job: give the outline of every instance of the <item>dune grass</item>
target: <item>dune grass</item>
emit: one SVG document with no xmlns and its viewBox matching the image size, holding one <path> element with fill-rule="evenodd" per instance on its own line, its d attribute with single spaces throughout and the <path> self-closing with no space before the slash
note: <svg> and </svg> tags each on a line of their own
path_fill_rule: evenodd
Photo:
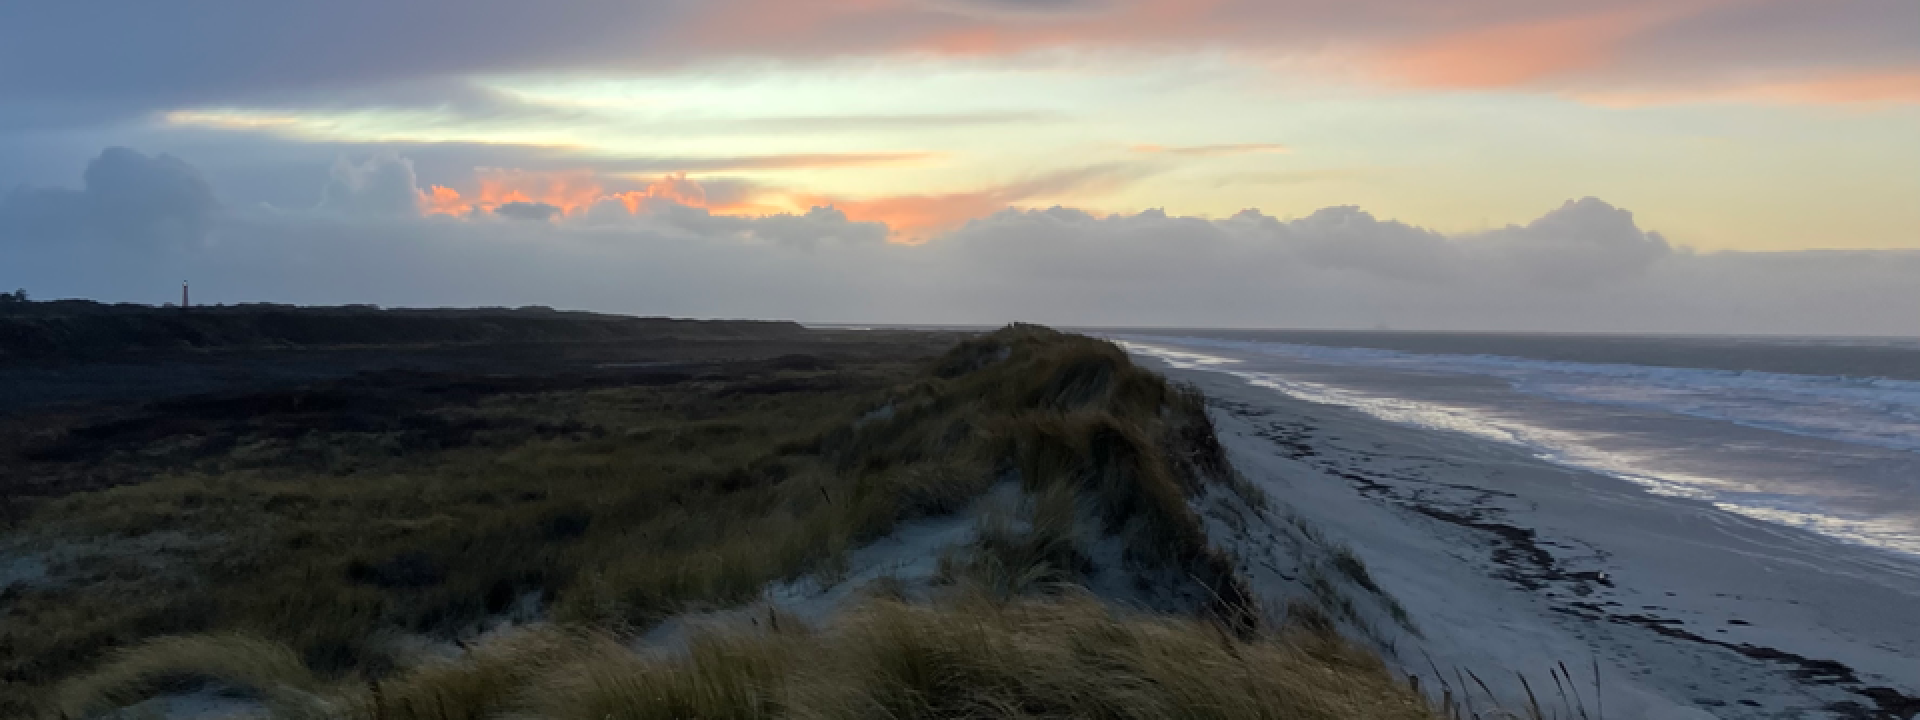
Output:
<svg viewBox="0 0 1920 720">
<path fill-rule="evenodd" d="M 928 607 L 873 600 L 817 632 L 789 623 L 782 629 L 715 631 L 696 637 L 683 654 L 650 656 L 633 653 L 608 636 L 541 629 L 508 636 L 455 659 L 432 662 L 373 686 L 338 686 L 332 694 L 297 707 L 273 706 L 274 716 L 382 720 L 472 720 L 532 717 L 566 720 L 997 718 L 1080 718 L 1125 720 L 1157 718 L 1275 719 L 1434 718 L 1421 698 L 1395 682 L 1375 658 L 1327 636 L 1287 629 L 1240 639 L 1222 633 L 1219 625 L 1191 618 L 1128 615 L 1082 595 L 1003 603 L 972 596 Z M 178 644 L 154 644 L 135 652 L 146 657 L 179 650 Z M 249 689 L 273 698 L 272 678 Z"/>
<path fill-rule="evenodd" d="M 1322 637 L 1287 634 L 1240 640 L 1221 634 L 1219 626 L 1193 619 L 1121 615 L 1087 597 L 998 604 L 977 600 L 940 608 L 881 602 L 862 608 L 818 637 L 785 647 L 806 660 L 766 691 L 774 717 L 827 718 L 1081 717 L 1086 718 L 1427 718 L 1421 703 L 1396 687 L 1378 663 Z M 646 707 L 646 697 L 630 697 L 606 707 Z M 616 710 L 611 717 L 645 717 Z"/>
<path fill-rule="evenodd" d="M 776 363 L 736 364 L 702 376 L 585 386 L 571 380 L 513 383 L 501 392 L 461 391 L 469 379 L 427 377 L 365 390 L 326 386 L 256 403 L 299 410 L 246 414 L 182 435 L 155 432 L 89 450 L 116 473 L 150 475 L 145 482 L 43 502 L 13 535 L 48 568 L 46 582 L 9 588 L 0 617 L 0 716 L 18 716 L 47 706 L 50 686 L 146 638 L 172 634 L 240 632 L 285 643 L 316 675 L 380 677 L 399 661 L 386 638 L 410 633 L 445 639 L 473 633 L 491 619 L 526 612 L 597 626 L 637 629 L 686 608 L 737 603 L 773 579 L 829 568 L 845 549 L 889 529 L 905 506 L 895 495 L 946 497 L 939 486 L 962 473 L 956 457 L 843 473 L 821 457 L 817 440 L 880 403 L 891 388 L 920 376 L 925 361 L 903 349 L 898 355 L 796 370 Z M 81 426 L 68 434 L 88 440 L 106 431 Z M 168 423 L 182 411 L 162 410 L 148 424 Z M 212 448 L 190 453 L 172 450 L 186 443 Z"/>
<path fill-rule="evenodd" d="M 281 717 L 301 717 L 318 710 L 321 686 L 290 648 L 262 638 L 235 634 L 159 638 L 115 653 L 102 668 L 63 687 L 58 700 L 58 712 L 67 716 L 82 717 L 135 703 L 159 691 L 187 687 L 204 682 L 214 682 L 259 693 L 265 704 Z"/>
<path fill-rule="evenodd" d="M 1191 618 L 1124 616 L 1089 598 L 1072 596 L 1049 601 L 1025 601 L 1002 605 L 979 602 L 944 609 L 884 603 L 865 608 L 820 641 L 822 649 L 788 687 L 790 718 L 845 718 L 1076 717 L 1085 718 L 1428 718 L 1423 703 L 1395 685 L 1377 660 L 1329 637 L 1290 631 L 1242 639 L 1224 634 L 1218 624 Z"/>
<path fill-rule="evenodd" d="M 1239 491 L 1197 395 L 1137 367 L 1113 344 L 1019 324 L 968 341 L 929 361 L 754 370 L 638 386 L 540 388 L 416 410 L 434 427 L 477 428 L 463 442 L 424 448 L 407 437 L 340 431 L 285 437 L 240 434 L 222 452 L 143 484 L 70 497 L 43 507 L 33 521 L 47 534 L 143 549 L 96 559 L 98 583 L 34 593 L 0 627 L 9 665 L 0 705 L 45 708 L 46 687 L 67 677 L 64 708 L 130 701 L 179 653 L 178 673 L 300 698 L 262 686 L 327 687 L 326 713 L 364 718 L 607 717 L 1419 717 L 1418 710 L 1370 657 L 1322 633 L 1263 628 L 1257 605 L 1225 557 L 1212 547 L 1188 500 L 1217 486 Z M 950 513 L 1011 478 L 1036 502 L 1024 529 L 986 527 L 968 578 L 991 600 L 930 608 L 878 602 L 828 631 L 702 636 L 684 659 L 638 658 L 616 642 L 676 612 L 741 604 L 772 580 L 840 572 L 846 553 L 917 517 Z M 1128 561 L 1198 588 L 1200 619 L 1119 617 L 1066 590 L 1083 561 L 1073 535 L 1083 515 L 1126 546 Z M 247 676 L 193 658 L 194 639 L 142 641 L 181 632 L 264 639 L 298 662 L 297 682 Z M 458 659 L 421 661 L 394 649 L 393 637 L 469 638 L 492 619 L 528 611 L 566 628 L 475 647 Z M 20 617 L 62 629 L 53 639 L 20 633 Z M 1019 599 L 1046 586 L 1052 601 Z"/>
</svg>

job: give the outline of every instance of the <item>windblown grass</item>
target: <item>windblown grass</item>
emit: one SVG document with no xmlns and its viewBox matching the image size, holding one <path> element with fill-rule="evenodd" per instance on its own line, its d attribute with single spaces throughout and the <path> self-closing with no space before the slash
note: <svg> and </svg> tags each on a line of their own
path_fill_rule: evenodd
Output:
<svg viewBox="0 0 1920 720">
<path fill-rule="evenodd" d="M 921 365 L 886 360 L 828 368 L 771 366 L 641 386 L 534 388 L 418 409 L 434 428 L 475 428 L 443 446 L 345 429 L 289 436 L 242 434 L 227 449 L 141 485 L 70 497 L 41 509 L 39 528 L 156 547 L 142 558 L 102 557 L 101 584 L 32 593 L 15 615 L 64 629 L 53 641 L 0 629 L 14 704 L 117 647 L 139 648 L 66 688 L 80 708 L 137 700 L 145 678 L 173 670 L 264 693 L 329 686 L 328 714 L 355 718 L 624 717 L 1423 717 L 1371 657 L 1321 633 L 1263 629 L 1251 594 L 1208 538 L 1188 500 L 1217 486 L 1240 492 L 1196 393 L 1136 367 L 1113 344 L 1020 324 L 972 340 Z M 933 609 L 878 602 L 823 635 L 799 631 L 698 637 L 684 659 L 637 658 L 614 641 L 679 611 L 744 603 L 772 580 L 842 573 L 846 554 L 913 518 L 954 512 L 1010 478 L 1034 501 L 1027 518 L 988 520 L 966 575 L 987 588 L 982 600 Z M 1139 570 L 1195 586 L 1205 620 L 1116 616 L 1067 590 L 1087 561 L 1078 543 L 1087 518 L 1095 532 L 1118 538 Z M 469 638 L 485 621 L 528 608 L 573 630 L 516 635 L 451 659 L 412 665 L 379 639 L 396 633 Z M 167 633 L 238 632 L 271 639 L 289 679 L 247 676 L 197 659 L 194 639 L 140 641 Z M 1041 590 L 1053 601 L 1020 600 Z"/>
<path fill-rule="evenodd" d="M 790 718 L 965 718 L 970 717 L 1187 718 L 1429 718 L 1422 701 L 1397 686 L 1377 660 L 1327 637 L 1289 633 L 1242 640 L 1223 634 L 1217 624 L 1187 618 L 1122 616 L 1085 597 L 1001 605 L 978 603 L 950 609 L 878 603 L 857 614 L 821 642 L 822 650 L 791 682 Z"/>
<path fill-rule="evenodd" d="M 85 449 L 62 472 L 148 476 L 150 481 L 41 502 L 17 531 L 48 567 L 46 581 L 9 588 L 0 618 L 0 716 L 20 716 L 51 706 L 50 686 L 147 638 L 173 634 L 238 632 L 282 642 L 317 676 L 379 678 L 398 662 L 381 638 L 402 633 L 445 639 L 471 635 L 494 618 L 531 613 L 604 628 L 640 628 L 683 609 L 739 603 L 772 579 L 831 570 L 844 551 L 887 530 L 914 505 L 953 504 L 955 478 L 989 475 L 947 455 L 875 471 L 841 472 L 821 456 L 818 442 L 924 372 L 926 347 L 903 342 L 898 349 L 850 359 L 779 358 L 716 365 L 703 374 L 498 379 L 407 375 L 351 380 L 289 392 L 179 402 L 65 431 L 42 446 Z"/>
<path fill-rule="evenodd" d="M 822 659 L 817 641 L 789 623 L 788 630 L 753 634 L 718 632 L 694 637 L 685 655 L 668 658 L 638 656 L 605 639 L 578 664 L 560 669 L 524 689 L 520 700 L 526 715 L 557 720 L 576 718 L 602 720 L 677 720 L 683 718 L 773 718 L 786 716 L 792 702 L 786 693 L 792 675 L 802 666 Z"/>
<path fill-rule="evenodd" d="M 587 660 L 606 656 L 600 637 L 550 630 L 511 632 L 471 648 L 458 657 L 431 659 L 409 669 L 402 675 L 368 683 L 364 692 L 345 693 L 327 705 L 329 716 L 373 720 L 478 720 L 498 716 L 516 706 L 526 686 L 564 668 L 584 668 Z"/>
<path fill-rule="evenodd" d="M 1063 484 L 1046 490 L 1025 508 L 991 508 L 977 521 L 976 538 L 971 547 L 951 549 L 942 561 L 941 579 L 948 584 L 965 584 L 1001 601 L 1058 589 L 1080 580 L 1090 563 L 1081 544 L 1078 501 L 1074 492 Z"/>
<path fill-rule="evenodd" d="M 118 652 L 100 669 L 65 686 L 59 696 L 59 711 L 66 715 L 81 717 L 135 703 L 158 691 L 186 687 L 209 681 L 257 692 L 268 707 L 281 717 L 304 717 L 317 711 L 321 686 L 290 648 L 262 638 L 233 634 L 161 638 Z"/>
<path fill-rule="evenodd" d="M 1003 333 L 1037 347 L 1031 361 L 1042 370 L 1013 373 L 1020 380 L 1001 386 L 1003 397 L 1016 399 L 996 435 L 1005 455 L 1012 458 L 1028 491 L 1038 495 L 1061 483 L 1093 501 L 1105 532 L 1122 537 L 1133 554 L 1196 581 L 1212 600 L 1206 611 L 1245 632 L 1258 623 L 1255 602 L 1227 559 L 1208 543 L 1204 526 L 1188 499 L 1214 485 L 1229 485 L 1234 480 L 1197 393 L 1171 385 L 1157 375 L 1134 366 L 1118 346 L 1078 336 L 1065 336 L 1040 328 L 1017 327 Z"/>
<path fill-rule="evenodd" d="M 374 720 L 473 720 L 524 717 L 576 720 L 955 718 L 1080 718 L 1122 720 L 1172 718 L 1328 720 L 1434 718 L 1416 694 L 1400 686 L 1374 658 L 1327 636 L 1287 631 L 1240 639 L 1223 634 L 1217 625 L 1195 619 L 1121 614 L 1086 596 L 1004 603 L 973 599 L 929 607 L 874 600 L 817 633 L 801 628 L 722 631 L 696 637 L 684 655 L 635 655 L 607 637 L 534 630 L 476 649 L 461 658 L 431 663 L 372 687 L 349 687 L 309 707 L 328 708 L 328 717 Z M 270 686 L 250 686 L 267 696 L 277 692 Z M 157 644 L 142 651 L 155 655 L 168 647 Z"/>
</svg>

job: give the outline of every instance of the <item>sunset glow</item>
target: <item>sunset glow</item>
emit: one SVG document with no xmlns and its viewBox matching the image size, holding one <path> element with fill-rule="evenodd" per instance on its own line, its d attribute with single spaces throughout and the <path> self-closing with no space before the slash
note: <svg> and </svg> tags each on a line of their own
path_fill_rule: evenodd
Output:
<svg viewBox="0 0 1920 720">
<path fill-rule="evenodd" d="M 0 378 L 0 468 L 10 540 L 0 563 L 0 716 L 67 720 L 457 716 L 474 720 L 641 717 L 1110 717 L 1753 720 L 1920 715 L 1920 0 L 92 0 L 0 2 Z"/>
<path fill-rule="evenodd" d="M 145 116 L 145 134 L 185 146 L 249 143 L 359 162 L 383 151 L 416 158 L 419 213 L 444 218 L 479 219 L 512 202 L 552 206 L 550 221 L 579 220 L 600 203 L 642 216 L 665 202 L 739 217 L 802 212 L 829 205 L 856 221 L 884 223 L 894 241 L 923 243 L 1006 208 L 1072 207 L 1099 214 L 1152 210 L 1219 219 L 1252 207 L 1281 218 L 1347 205 L 1450 233 L 1516 224 L 1569 197 L 1604 196 L 1700 250 L 1920 247 L 1920 189 L 1920 50 L 1910 31 L 1919 18 L 1767 0 L 1366 2 L 1091 0 L 1028 3 L 981 0 L 726 0 L 685 6 L 633 6 L 646 22 L 561 44 L 548 56 L 473 62 L 457 71 L 370 75 L 323 94 L 293 83 L 262 92 L 184 97 Z"/>
</svg>

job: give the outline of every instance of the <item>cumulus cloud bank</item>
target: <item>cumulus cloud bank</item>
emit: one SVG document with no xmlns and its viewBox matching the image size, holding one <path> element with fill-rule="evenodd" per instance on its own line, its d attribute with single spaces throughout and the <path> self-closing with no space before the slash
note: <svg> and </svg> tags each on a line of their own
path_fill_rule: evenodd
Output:
<svg viewBox="0 0 1920 720">
<path fill-rule="evenodd" d="M 110 148 L 91 161 L 84 172 L 82 189 L 19 187 L 0 200 L 0 241 L 18 245 L 75 246 L 97 243 L 120 243 L 130 250 L 158 244 L 203 238 L 212 229 L 222 208 L 209 185 L 197 170 L 178 158 L 164 154 L 151 157 L 125 148 Z"/>
<path fill-rule="evenodd" d="M 542 202 L 514 201 L 497 206 L 493 211 L 496 215 L 516 219 L 539 221 L 549 221 L 561 212 L 560 208 L 554 205 Z"/>
<path fill-rule="evenodd" d="M 392 154 L 379 154 L 371 157 L 360 163 L 353 163 L 344 158 L 337 160 L 322 191 L 319 207 L 324 210 L 350 215 L 404 217 L 418 215 L 423 199 L 411 161 Z"/>
<path fill-rule="evenodd" d="M 0 204 L 0 286 L 24 286 L 39 296 L 81 295 L 116 300 L 160 299 L 182 277 L 211 300 L 408 305 L 539 304 L 634 313 L 905 323 L 996 323 L 1019 319 L 1070 325 L 1149 325 L 1611 331 L 1920 334 L 1920 251 L 1695 253 L 1637 225 L 1631 213 L 1594 198 L 1572 200 L 1526 224 L 1451 236 L 1341 206 L 1287 221 L 1251 210 L 1223 219 L 1173 216 L 1158 210 L 1101 216 L 1070 208 L 1002 209 L 914 247 L 886 242 L 889 229 L 822 205 L 802 214 L 724 215 L 684 203 L 700 191 L 695 180 L 669 178 L 676 189 L 632 204 L 610 199 L 569 213 L 547 203 L 513 203 L 459 216 L 428 213 L 405 159 L 393 156 L 336 164 L 315 206 L 305 209 L 225 208 L 184 161 L 115 149 L 93 161 L 82 190 L 21 188 Z M 115 252 L 98 251 L 110 236 Z"/>
</svg>

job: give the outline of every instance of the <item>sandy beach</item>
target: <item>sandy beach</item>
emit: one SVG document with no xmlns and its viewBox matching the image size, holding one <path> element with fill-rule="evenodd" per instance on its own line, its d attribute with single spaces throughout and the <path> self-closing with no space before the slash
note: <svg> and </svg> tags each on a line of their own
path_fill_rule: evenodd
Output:
<svg viewBox="0 0 1920 720">
<path fill-rule="evenodd" d="M 1566 706 L 1618 718 L 1914 717 L 1920 710 L 1920 565 L 1901 556 L 1726 512 L 1698 500 L 1656 495 L 1617 478 L 1551 463 L 1519 448 L 1463 434 L 1396 424 L 1347 408 L 1307 402 L 1214 368 L 1167 361 L 1135 350 L 1139 362 L 1206 391 L 1221 438 L 1238 470 L 1279 504 L 1279 513 L 1301 517 L 1359 556 L 1381 588 L 1404 607 L 1412 628 L 1383 620 L 1373 624 L 1377 643 L 1402 673 L 1420 676 L 1426 689 L 1443 682 L 1457 694 L 1468 684 L 1481 708 L 1491 703 L 1477 687 L 1482 680 L 1507 708 L 1526 701 L 1521 675 L 1544 705 Z M 1276 549 L 1260 546 L 1258 531 L 1215 539 L 1232 550 L 1260 592 L 1278 596 L 1299 585 L 1283 564 L 1261 559 Z M 1559 687 L 1552 670 L 1564 665 L 1573 687 Z"/>
</svg>

